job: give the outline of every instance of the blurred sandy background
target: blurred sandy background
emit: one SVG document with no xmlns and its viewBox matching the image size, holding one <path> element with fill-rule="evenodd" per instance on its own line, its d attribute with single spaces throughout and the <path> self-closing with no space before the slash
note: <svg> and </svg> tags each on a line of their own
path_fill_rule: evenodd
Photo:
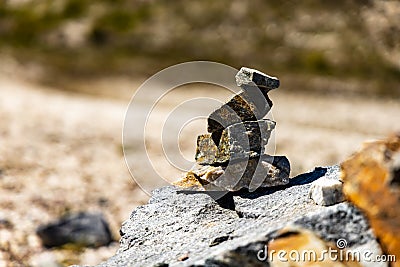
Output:
<svg viewBox="0 0 400 267">
<path fill-rule="evenodd" d="M 158 1 L 120 0 L 116 1 L 62 0 L 52 1 L 12 0 L 0 1 L 0 266 L 61 266 L 75 263 L 93 265 L 113 255 L 118 247 L 117 241 L 106 248 L 73 250 L 66 248 L 45 250 L 34 232 L 37 226 L 74 211 L 100 211 L 105 215 L 118 241 L 118 229 L 134 207 L 145 202 L 148 198 L 133 181 L 124 162 L 122 150 L 122 127 L 126 108 L 133 93 L 148 77 L 170 65 L 193 60 L 209 60 L 224 63 L 237 68 L 244 66 L 253 67 L 280 78 L 282 86 L 269 94 L 274 103 L 273 116 L 278 123 L 275 135 L 276 154 L 287 155 L 291 162 L 294 175 L 319 166 L 338 163 L 360 147 L 362 141 L 382 138 L 392 131 L 400 129 L 398 123 L 400 87 L 400 1 L 341 1 L 325 2 L 307 0 L 297 4 L 291 1 Z M 214 87 L 194 85 L 177 89 L 173 97 L 166 98 L 160 108 L 154 111 L 154 119 L 159 121 L 181 101 L 203 95 L 210 95 L 224 102 L 231 94 Z M 205 121 L 188 124 L 182 132 L 179 144 L 185 157 L 194 158 L 196 134 L 206 131 Z M 150 155 L 156 160 L 164 158 L 156 136 L 150 133 Z M 162 174 L 175 180 L 181 173 L 171 166 L 161 165 Z M 139 170 L 145 175 L 148 170 Z"/>
</svg>

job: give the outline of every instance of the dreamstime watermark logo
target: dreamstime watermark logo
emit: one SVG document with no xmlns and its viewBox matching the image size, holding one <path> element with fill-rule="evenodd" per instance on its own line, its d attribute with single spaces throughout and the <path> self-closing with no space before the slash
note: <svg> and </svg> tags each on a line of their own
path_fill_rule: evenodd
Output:
<svg viewBox="0 0 400 267">
<path fill-rule="evenodd" d="M 338 249 L 343 249 L 347 247 L 347 243 L 346 239 L 341 238 L 337 240 L 336 245 Z"/>
<path fill-rule="evenodd" d="M 213 111 L 220 107 L 232 96 L 241 92 L 241 88 L 236 85 L 235 76 L 238 70 L 234 68 L 220 63 L 204 61 L 197 61 L 179 64 L 169 67 L 157 73 L 144 82 L 135 92 L 131 100 L 126 113 L 123 130 L 123 146 L 124 156 L 129 170 L 136 183 L 148 194 L 155 188 L 170 184 L 178 178 L 178 173 L 184 173 L 191 169 L 195 163 L 194 157 L 188 158 L 183 151 L 182 144 L 188 143 L 195 144 L 197 135 L 206 132 L 206 120 Z M 192 128 L 193 140 L 182 140 L 182 134 L 189 126 L 201 122 L 204 131 L 195 132 Z M 274 134 L 270 139 L 265 151 L 272 155 L 275 150 Z M 208 84 L 208 90 L 198 90 L 184 87 L 195 84 Z M 253 90 L 251 99 L 264 99 L 260 90 Z M 240 178 L 241 174 L 236 177 L 232 177 L 232 182 L 237 182 Z M 271 111 L 267 117 L 272 119 Z M 260 181 L 254 181 L 256 186 Z M 172 172 L 175 176 L 171 177 Z"/>
<path fill-rule="evenodd" d="M 257 256 L 258 260 L 262 261 L 277 262 L 336 262 L 375 262 L 396 262 L 396 258 L 395 255 L 384 255 L 376 254 L 367 249 L 361 250 L 356 250 L 346 249 L 348 244 L 346 239 L 341 238 L 337 240 L 336 245 L 337 249 L 330 247 L 319 251 L 310 249 L 300 250 L 269 250 L 266 244 L 263 249 L 258 251 Z"/>
</svg>

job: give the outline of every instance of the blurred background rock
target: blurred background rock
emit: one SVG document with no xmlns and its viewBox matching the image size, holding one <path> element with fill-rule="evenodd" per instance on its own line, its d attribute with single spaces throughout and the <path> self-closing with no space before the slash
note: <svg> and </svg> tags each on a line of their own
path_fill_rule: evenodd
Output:
<svg viewBox="0 0 400 267">
<path fill-rule="evenodd" d="M 121 149 L 122 122 L 129 99 L 140 84 L 151 75 L 168 66 L 186 61 L 209 60 L 224 63 L 234 67 L 249 66 L 280 78 L 282 87 L 272 94 L 274 118 L 277 122 L 276 136 L 277 154 L 286 154 L 291 161 L 294 175 L 321 165 L 341 162 L 365 140 L 383 138 L 388 132 L 398 129 L 400 85 L 400 2 L 370 0 L 306 1 L 214 1 L 96 0 L 2 0 L 0 6 L 0 174 L 0 266 L 14 266 L 56 264 L 95 264 L 115 253 L 117 243 L 98 249 L 88 248 L 77 251 L 66 248 L 45 250 L 34 232 L 37 226 L 51 221 L 67 213 L 84 210 L 104 213 L 118 239 L 118 227 L 134 207 L 146 201 L 147 197 L 133 182 L 124 164 Z M 183 133 L 182 150 L 193 159 L 196 133 L 205 131 L 196 126 Z M 193 92 L 218 95 L 225 98 L 229 96 L 203 87 L 195 87 Z M 166 167 L 164 171 L 174 177 L 179 173 Z M 192 91 L 181 91 L 181 96 L 191 97 Z M 177 104 L 170 100 L 169 106 Z"/>
</svg>

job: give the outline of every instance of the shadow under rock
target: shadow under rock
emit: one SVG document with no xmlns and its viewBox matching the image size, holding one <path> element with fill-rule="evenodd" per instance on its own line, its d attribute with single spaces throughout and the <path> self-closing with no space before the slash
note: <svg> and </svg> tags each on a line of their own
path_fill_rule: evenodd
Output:
<svg viewBox="0 0 400 267">
<path fill-rule="evenodd" d="M 245 190 L 236 191 L 234 195 L 239 196 L 243 198 L 254 199 L 263 196 L 268 195 L 281 190 L 284 190 L 293 186 L 305 185 L 313 182 L 318 179 L 326 175 L 328 169 L 323 167 L 316 167 L 312 172 L 304 173 L 290 179 L 289 184 L 285 185 L 271 187 L 259 188 L 252 192 Z"/>
</svg>

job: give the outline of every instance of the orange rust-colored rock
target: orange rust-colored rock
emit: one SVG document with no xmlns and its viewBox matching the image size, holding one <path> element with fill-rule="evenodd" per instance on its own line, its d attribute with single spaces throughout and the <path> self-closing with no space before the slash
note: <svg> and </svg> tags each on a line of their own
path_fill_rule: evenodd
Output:
<svg viewBox="0 0 400 267">
<path fill-rule="evenodd" d="M 202 188 L 202 185 L 196 177 L 196 176 L 193 172 L 189 171 L 182 179 L 173 183 L 173 185 L 175 185 L 184 188 Z"/>
<path fill-rule="evenodd" d="M 277 237 L 270 241 L 268 245 L 268 251 L 270 258 L 270 265 L 273 267 L 302 267 L 306 266 L 311 267 L 357 267 L 361 264 L 350 258 L 351 254 L 346 254 L 350 256 L 346 260 L 346 256 L 341 256 L 339 254 L 346 255 L 345 251 L 338 248 L 334 245 L 321 239 L 312 232 L 308 230 L 296 227 L 289 226 L 279 231 Z M 278 254 L 282 251 L 286 253 L 282 254 L 280 259 Z M 328 255 L 330 250 L 331 256 Z M 294 255 L 293 252 L 297 252 Z"/>
<path fill-rule="evenodd" d="M 341 165 L 342 171 L 342 179 L 344 182 L 344 192 L 348 200 L 352 202 L 365 213 L 375 233 L 379 239 L 385 254 L 396 255 L 397 262 L 393 262 L 391 266 L 400 266 L 400 204 L 400 133 L 397 133 L 386 140 L 366 143 L 362 149 L 347 160 Z"/>
</svg>

